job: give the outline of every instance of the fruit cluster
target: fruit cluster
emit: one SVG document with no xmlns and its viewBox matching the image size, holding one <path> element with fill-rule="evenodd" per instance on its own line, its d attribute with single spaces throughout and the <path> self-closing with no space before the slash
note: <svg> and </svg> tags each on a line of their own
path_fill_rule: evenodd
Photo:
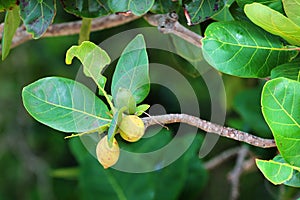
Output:
<svg viewBox="0 0 300 200">
<path fill-rule="evenodd" d="M 122 119 L 120 124 L 118 127 L 118 132 L 123 139 L 129 142 L 135 142 L 137 141 L 144 135 L 145 129 L 143 121 L 138 116 L 134 115 L 125 115 Z M 99 142 L 96 149 L 96 152 L 98 160 L 105 169 L 110 167 L 114 165 L 118 160 L 120 153 L 120 149 L 117 141 L 114 137 L 113 140 L 112 145 L 109 144 L 107 136 L 104 136 Z"/>
</svg>

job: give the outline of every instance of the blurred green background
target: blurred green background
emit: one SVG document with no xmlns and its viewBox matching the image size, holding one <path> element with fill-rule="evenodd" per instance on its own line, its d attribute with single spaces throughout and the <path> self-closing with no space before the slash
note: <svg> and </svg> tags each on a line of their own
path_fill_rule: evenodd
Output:
<svg viewBox="0 0 300 200">
<path fill-rule="evenodd" d="M 71 66 L 66 66 L 64 59 L 66 50 L 72 45 L 77 44 L 78 35 L 62 37 L 32 40 L 13 49 L 7 59 L 0 63 L 0 169 L 1 176 L 0 183 L 0 199 L 136 199 L 228 199 L 230 191 L 230 185 L 227 178 L 228 173 L 232 170 L 235 164 L 235 159 L 231 159 L 220 166 L 210 171 L 204 170 L 204 163 L 227 149 L 244 144 L 220 137 L 217 144 L 210 154 L 203 159 L 198 159 L 198 152 L 203 139 L 204 133 L 200 131 L 193 144 L 183 156 L 171 165 L 161 170 L 149 173 L 141 174 L 124 173 L 113 169 L 103 170 L 96 159 L 89 154 L 77 138 L 64 140 L 65 134 L 54 130 L 39 123 L 29 116 L 22 105 L 21 92 L 23 87 L 40 78 L 48 76 L 60 76 L 75 79 L 81 63 L 76 62 Z M 226 90 L 227 110 L 226 124 L 263 137 L 271 137 L 270 132 L 260 113 L 260 94 L 263 80 L 241 79 L 223 75 Z M 201 77 L 195 76 L 192 66 L 188 64 L 186 60 L 168 52 L 158 51 L 148 49 L 150 62 L 163 63 L 173 67 L 186 77 L 197 94 L 202 118 L 210 120 L 210 97 L 204 82 Z M 295 194 L 295 190 L 284 187 L 274 186 L 264 179 L 261 173 L 255 167 L 241 176 L 240 193 L 240 199 L 277 199 L 283 195 Z M 152 137 L 133 144 L 127 144 L 123 142 L 119 145 L 134 151 L 151 151 L 169 142 L 179 125 L 170 126 L 170 131 L 164 130 Z M 156 104 L 162 104 L 168 113 L 174 113 L 179 112 L 178 102 L 174 99 L 170 98 L 171 94 L 165 89 L 154 85 L 146 102 L 151 105 Z M 91 40 L 97 44 L 109 37 L 122 31 L 138 27 L 149 26 L 142 18 L 128 24 L 107 30 L 91 33 Z M 274 150 L 264 150 L 257 148 L 249 147 L 255 156 L 268 159 L 274 156 Z M 65 21 L 79 20 L 64 12 L 58 5 L 57 16 L 54 23 Z M 107 76 L 111 73 L 108 69 Z M 192 27 L 196 29 L 200 27 Z"/>
</svg>

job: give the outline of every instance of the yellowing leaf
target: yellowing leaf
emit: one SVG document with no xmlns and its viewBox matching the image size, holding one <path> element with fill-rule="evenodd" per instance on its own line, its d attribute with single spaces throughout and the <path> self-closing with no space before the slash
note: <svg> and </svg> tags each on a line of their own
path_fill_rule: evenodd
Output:
<svg viewBox="0 0 300 200">
<path fill-rule="evenodd" d="M 253 3 L 251 4 L 245 5 L 244 9 L 245 13 L 250 20 L 257 25 L 269 32 L 275 35 L 277 35 L 283 38 L 288 42 L 293 45 L 300 45 L 300 27 L 291 20 L 280 13 L 266 6 L 259 3 Z"/>
</svg>

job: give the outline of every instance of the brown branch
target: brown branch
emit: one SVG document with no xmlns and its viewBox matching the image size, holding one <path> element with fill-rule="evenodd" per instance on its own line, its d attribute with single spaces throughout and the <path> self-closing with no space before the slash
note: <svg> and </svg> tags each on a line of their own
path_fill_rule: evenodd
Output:
<svg viewBox="0 0 300 200">
<path fill-rule="evenodd" d="M 176 35 L 190 43 L 201 48 L 202 44 L 201 45 L 201 41 L 203 37 L 190 30 L 186 28 L 177 21 L 179 16 L 175 13 L 170 13 L 168 14 L 164 14 L 154 15 L 148 14 L 144 16 L 144 19 L 150 24 L 158 27 L 159 31 L 165 34 L 169 34 L 171 33 Z"/>
<path fill-rule="evenodd" d="M 92 22 L 91 27 L 91 31 L 97 31 L 122 25 L 138 18 L 140 17 L 132 15 L 127 16 L 121 15 L 117 15 L 113 14 L 113 15 L 106 16 L 101 18 L 94 19 Z M 77 21 L 73 22 L 70 22 L 58 24 L 54 24 L 50 26 L 49 26 L 47 30 L 42 37 L 47 37 L 64 36 L 77 34 L 80 32 L 81 22 L 82 21 Z M 32 37 L 26 30 L 24 25 L 20 27 L 17 30 L 12 42 L 11 48 L 13 48 L 27 41 L 32 39 Z M 2 33 L 1 29 L 3 29 L 3 23 L 2 25 L 1 23 L 0 28 L 1 33 Z M 0 54 L 2 51 L 2 46 L 0 46 Z M 0 38 L 2 38 L 2 35 L 0 35 Z"/>
<path fill-rule="evenodd" d="M 275 141 L 272 139 L 266 139 L 255 136 L 245 132 L 234 129 L 235 128 L 226 127 L 192 116 L 185 114 L 168 114 L 164 115 L 161 115 L 142 118 L 146 128 L 149 126 L 156 124 L 159 122 L 162 124 L 181 123 L 185 123 L 198 128 L 202 130 L 210 133 L 214 133 L 225 137 L 250 144 L 257 147 L 266 148 L 276 147 Z"/>
<path fill-rule="evenodd" d="M 248 156 L 249 151 L 247 147 L 245 146 L 243 146 L 239 151 L 237 159 L 236 164 L 233 170 L 229 173 L 228 178 L 231 183 L 231 193 L 230 198 L 231 200 L 235 200 L 238 199 L 239 195 L 239 187 L 240 177 L 243 171 L 244 164 L 247 154 Z"/>
</svg>

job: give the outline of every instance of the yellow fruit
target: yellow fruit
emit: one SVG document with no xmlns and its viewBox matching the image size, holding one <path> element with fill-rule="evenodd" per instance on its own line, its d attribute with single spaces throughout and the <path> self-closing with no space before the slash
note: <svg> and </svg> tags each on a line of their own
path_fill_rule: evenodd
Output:
<svg viewBox="0 0 300 200">
<path fill-rule="evenodd" d="M 99 142 L 96 148 L 96 150 L 97 158 L 100 163 L 105 169 L 110 167 L 114 165 L 118 160 L 120 153 L 120 149 L 116 139 L 114 137 L 113 142 L 111 148 L 108 143 L 107 136 L 104 136 Z"/>
<path fill-rule="evenodd" d="M 139 140 L 144 134 L 145 130 L 143 121 L 137 116 L 135 115 L 126 115 L 122 120 L 120 125 L 119 128 L 120 134 L 123 139 L 130 142 L 135 142 Z"/>
</svg>

